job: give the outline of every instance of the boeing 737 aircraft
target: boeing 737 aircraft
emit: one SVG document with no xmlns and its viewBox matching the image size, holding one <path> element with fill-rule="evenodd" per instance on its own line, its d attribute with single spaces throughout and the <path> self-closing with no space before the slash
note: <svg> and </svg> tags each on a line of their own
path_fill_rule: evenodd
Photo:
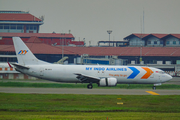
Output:
<svg viewBox="0 0 180 120">
<path fill-rule="evenodd" d="M 115 86 L 118 84 L 154 84 L 153 89 L 156 89 L 156 86 L 161 84 L 172 79 L 172 77 L 163 71 L 159 69 L 150 67 L 132 66 L 117 66 L 95 65 L 69 65 L 53 64 L 42 61 L 37 59 L 29 49 L 19 37 L 13 37 L 13 41 L 18 61 L 18 63 L 10 63 L 14 66 L 15 70 L 28 75 L 36 77 L 42 79 L 59 82 L 74 83 L 89 83 L 87 86 L 88 89 L 92 89 L 93 85 L 91 84 L 95 83 L 99 85 L 100 86 Z"/>
</svg>

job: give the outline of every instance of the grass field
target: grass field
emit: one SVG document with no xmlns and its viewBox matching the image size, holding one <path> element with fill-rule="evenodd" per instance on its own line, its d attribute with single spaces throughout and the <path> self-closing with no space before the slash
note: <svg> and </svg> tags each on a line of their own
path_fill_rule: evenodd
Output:
<svg viewBox="0 0 180 120">
<path fill-rule="evenodd" d="M 77 83 L 79 84 L 75 84 L 59 83 L 40 83 L 24 82 L 2 82 L 1 80 L 0 85 L 2 87 L 30 87 L 51 88 L 87 88 L 87 84 L 83 83 L 85 84 Z M 93 88 L 105 88 L 109 89 L 107 88 L 114 89 L 122 89 L 120 88 L 125 89 L 152 89 L 153 84 L 133 84 L 127 85 L 129 84 L 117 84 L 117 86 L 115 87 L 98 87 L 98 85 L 97 84 L 93 84 Z M 157 89 L 180 89 L 180 85 L 170 84 L 162 84 L 161 86 L 157 86 Z"/>
<path fill-rule="evenodd" d="M 155 112 L 157 113 L 149 112 L 0 112 L 0 119 L 24 120 L 47 120 L 51 119 L 64 120 L 107 120 L 108 117 L 108 120 L 179 120 L 180 118 L 180 113 L 161 113 Z"/>
<path fill-rule="evenodd" d="M 157 120 L 161 119 L 166 120 L 180 120 L 180 95 L 163 95 L 159 96 L 145 95 L 77 95 L 55 94 L 20 94 L 0 93 L 0 119 L 25 120 L 23 119 L 32 120 L 36 119 L 39 120 L 46 119 L 77 120 L 107 120 L 107 118 L 110 120 L 116 120 L 123 119 L 121 120 L 137 119 L 148 120 L 150 119 Z M 0 81 L 0 86 L 5 87 L 35 87 L 40 88 L 38 87 L 45 88 L 87 88 L 87 84 L 78 84 L 56 83 L 46 83 L 26 82 L 22 81 L 16 82 L 10 81 L 12 82 L 6 82 Z M 99 87 L 95 84 L 93 84 L 93 88 L 97 89 L 101 88 L 114 89 L 152 89 L 153 85 L 149 84 L 130 84 L 130 86 L 127 84 L 119 84 L 115 87 Z M 180 89 L 180 85 L 170 84 L 165 84 L 156 87 L 158 89 Z M 116 99 L 120 97 L 122 99 Z M 118 103 L 124 103 L 122 104 L 116 104 Z"/>
<path fill-rule="evenodd" d="M 109 120 L 120 119 L 168 119 L 180 119 L 180 96 L 172 95 L 157 96 L 141 95 L 76 95 L 54 94 L 20 94 L 0 93 L 0 119 L 76 119 L 98 119 L 105 119 L 109 116 Z M 119 102 L 124 104 L 116 104 Z M 122 99 L 116 99 L 120 97 Z"/>
</svg>

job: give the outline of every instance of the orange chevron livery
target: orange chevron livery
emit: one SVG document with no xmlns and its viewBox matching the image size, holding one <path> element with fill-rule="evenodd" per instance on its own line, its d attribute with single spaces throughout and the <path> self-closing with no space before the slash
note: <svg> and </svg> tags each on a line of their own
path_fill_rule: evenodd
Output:
<svg viewBox="0 0 180 120">
<path fill-rule="evenodd" d="M 20 50 L 18 54 L 20 55 L 24 55 L 29 51 L 27 50 Z"/>
<path fill-rule="evenodd" d="M 147 67 L 142 67 L 146 72 L 146 74 L 145 75 L 140 78 L 142 79 L 146 79 L 150 77 L 153 73 L 153 71 Z"/>
</svg>

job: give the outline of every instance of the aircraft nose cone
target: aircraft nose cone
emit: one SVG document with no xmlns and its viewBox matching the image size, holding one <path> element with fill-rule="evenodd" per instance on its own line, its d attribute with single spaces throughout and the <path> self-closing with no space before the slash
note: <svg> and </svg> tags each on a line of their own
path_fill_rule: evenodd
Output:
<svg viewBox="0 0 180 120">
<path fill-rule="evenodd" d="M 168 74 L 166 76 L 166 81 L 168 81 L 172 79 L 172 76 Z"/>
</svg>

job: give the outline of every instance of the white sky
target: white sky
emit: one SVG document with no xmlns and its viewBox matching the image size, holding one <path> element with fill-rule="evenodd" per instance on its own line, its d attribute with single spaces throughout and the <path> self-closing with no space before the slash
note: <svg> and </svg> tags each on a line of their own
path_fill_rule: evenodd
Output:
<svg viewBox="0 0 180 120">
<path fill-rule="evenodd" d="M 76 40 L 76 41 L 85 39 L 86 45 L 88 45 L 90 40 L 92 45 L 97 45 L 97 41 L 104 40 L 109 40 L 109 36 L 106 30 L 112 30 L 111 36 L 111 40 L 123 40 L 123 38 L 133 33 L 141 33 L 142 29 L 143 10 L 144 8 L 144 28 L 145 33 L 167 33 L 165 34 L 174 33 L 180 33 L 180 0 L 0 0 L 0 10 L 12 10 L 29 11 L 33 15 L 37 17 L 44 15 L 45 17 L 44 24 L 40 28 L 40 33 L 51 33 L 54 31 L 57 33 L 68 33 L 70 29 Z"/>
</svg>

